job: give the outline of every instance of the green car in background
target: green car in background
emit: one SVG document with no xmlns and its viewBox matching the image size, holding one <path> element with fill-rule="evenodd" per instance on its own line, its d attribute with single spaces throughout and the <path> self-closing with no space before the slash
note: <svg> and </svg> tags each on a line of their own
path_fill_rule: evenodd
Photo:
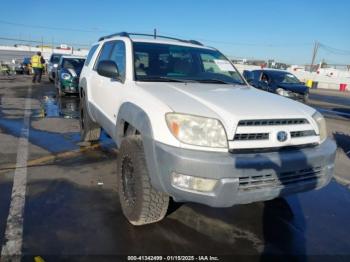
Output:
<svg viewBox="0 0 350 262">
<path fill-rule="evenodd" d="M 79 92 L 78 87 L 80 74 L 84 64 L 85 58 L 73 56 L 61 56 L 57 68 L 57 76 L 55 79 L 55 83 L 57 90 L 59 96 L 62 96 L 66 94 L 78 94 Z"/>
</svg>

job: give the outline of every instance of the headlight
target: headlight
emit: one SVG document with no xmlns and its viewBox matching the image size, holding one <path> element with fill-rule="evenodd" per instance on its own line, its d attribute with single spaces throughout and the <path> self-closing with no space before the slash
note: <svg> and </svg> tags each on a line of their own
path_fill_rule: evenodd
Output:
<svg viewBox="0 0 350 262">
<path fill-rule="evenodd" d="M 67 73 L 62 73 L 61 76 L 61 78 L 65 80 L 69 80 L 71 77 L 71 75 Z"/>
<path fill-rule="evenodd" d="M 53 64 L 53 67 L 56 68 L 58 67 L 58 64 Z"/>
<path fill-rule="evenodd" d="M 321 113 L 320 113 L 316 111 L 313 115 L 312 117 L 315 121 L 317 124 L 319 130 L 320 142 L 321 143 L 327 138 L 327 134 L 326 123 L 324 118 Z"/>
<path fill-rule="evenodd" d="M 287 96 L 288 98 L 289 94 L 289 91 L 285 90 L 282 88 L 277 88 L 276 91 L 279 95 L 283 96 Z"/>
<path fill-rule="evenodd" d="M 167 113 L 166 118 L 167 124 L 172 134 L 180 141 L 184 143 L 193 145 L 206 147 L 227 148 L 228 146 L 226 133 L 224 128 L 219 120 L 215 119 L 189 115 L 173 113 Z"/>
</svg>

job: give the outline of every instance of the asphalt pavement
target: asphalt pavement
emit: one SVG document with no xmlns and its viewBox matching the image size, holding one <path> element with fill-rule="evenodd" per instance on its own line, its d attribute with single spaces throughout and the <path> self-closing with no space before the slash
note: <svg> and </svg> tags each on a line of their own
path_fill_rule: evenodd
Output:
<svg viewBox="0 0 350 262">
<path fill-rule="evenodd" d="M 222 261 L 270 261 L 275 258 L 293 261 L 348 261 L 350 257 L 350 187 L 350 117 L 347 113 L 350 107 L 350 97 L 313 91 L 310 97 L 310 105 L 325 111 L 329 134 L 338 144 L 335 177 L 328 186 L 320 190 L 308 192 L 269 201 L 218 209 L 191 203 L 172 203 L 166 218 L 158 223 L 140 227 L 131 226 L 124 217 L 120 208 L 116 186 L 116 162 L 118 151 L 109 137 L 104 133 L 100 142 L 87 147 L 81 147 L 79 133 L 78 112 L 79 99 L 71 96 L 58 98 L 54 86 L 44 79 L 42 84 L 31 85 L 29 77 L 17 76 L 15 80 L 0 80 L 0 246 L 4 255 L 6 250 L 18 248 L 23 261 L 33 261 L 38 255 L 45 261 L 126 261 L 128 255 L 165 255 L 183 255 L 182 260 L 192 261 L 190 256 L 197 255 L 217 256 Z M 5 237 L 12 237 L 19 241 L 9 244 Z M 12 259 L 7 256 L 2 256 L 3 262 Z M 15 174 L 23 179 L 14 182 Z M 13 188 L 21 188 L 14 196 Z M 16 235 L 8 235 L 16 229 Z M 28 143 L 23 142 L 23 138 L 27 138 Z"/>
</svg>

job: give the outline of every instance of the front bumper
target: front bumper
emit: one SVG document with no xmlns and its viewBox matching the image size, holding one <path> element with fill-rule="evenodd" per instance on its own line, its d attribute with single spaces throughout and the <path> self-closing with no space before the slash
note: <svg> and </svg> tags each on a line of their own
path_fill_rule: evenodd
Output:
<svg viewBox="0 0 350 262">
<path fill-rule="evenodd" d="M 260 153 L 239 153 L 241 154 L 197 151 L 177 148 L 154 142 L 154 150 L 157 166 L 156 170 L 159 180 L 156 187 L 172 196 L 176 201 L 185 202 L 195 202 L 217 207 L 227 207 L 238 204 L 269 200 L 281 196 L 320 188 L 328 184 L 333 174 L 336 146 L 333 140 L 328 139 L 320 145 L 314 147 L 285 149 L 274 152 Z M 171 185 L 171 172 L 187 175 L 206 178 L 219 179 L 213 191 L 209 193 L 190 191 L 177 188 Z"/>
<path fill-rule="evenodd" d="M 285 97 L 301 102 L 306 102 L 308 98 L 308 93 L 303 94 L 292 92 L 291 93 L 290 91 L 289 96 L 285 96 Z"/>
<path fill-rule="evenodd" d="M 75 82 L 70 82 L 66 81 L 61 84 L 61 91 L 65 93 L 75 94 L 79 93 L 78 88 L 78 84 Z"/>
</svg>

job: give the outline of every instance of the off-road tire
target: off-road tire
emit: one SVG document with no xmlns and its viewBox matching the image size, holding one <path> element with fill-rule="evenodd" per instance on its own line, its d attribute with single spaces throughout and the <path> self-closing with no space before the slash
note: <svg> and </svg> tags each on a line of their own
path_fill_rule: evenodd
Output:
<svg viewBox="0 0 350 262">
<path fill-rule="evenodd" d="M 134 225 L 143 225 L 156 222 L 162 220 L 166 215 L 169 203 L 169 197 L 167 194 L 158 191 L 151 185 L 144 153 L 141 136 L 137 135 L 124 138 L 121 144 L 118 156 L 117 166 L 118 186 L 119 197 L 123 213 L 130 223 Z"/>
<path fill-rule="evenodd" d="M 80 100 L 79 110 L 80 114 L 80 131 L 81 141 L 87 142 L 91 142 L 99 140 L 101 132 L 101 130 L 100 126 L 91 119 L 87 110 L 86 102 L 84 97 L 83 96 Z"/>
</svg>

